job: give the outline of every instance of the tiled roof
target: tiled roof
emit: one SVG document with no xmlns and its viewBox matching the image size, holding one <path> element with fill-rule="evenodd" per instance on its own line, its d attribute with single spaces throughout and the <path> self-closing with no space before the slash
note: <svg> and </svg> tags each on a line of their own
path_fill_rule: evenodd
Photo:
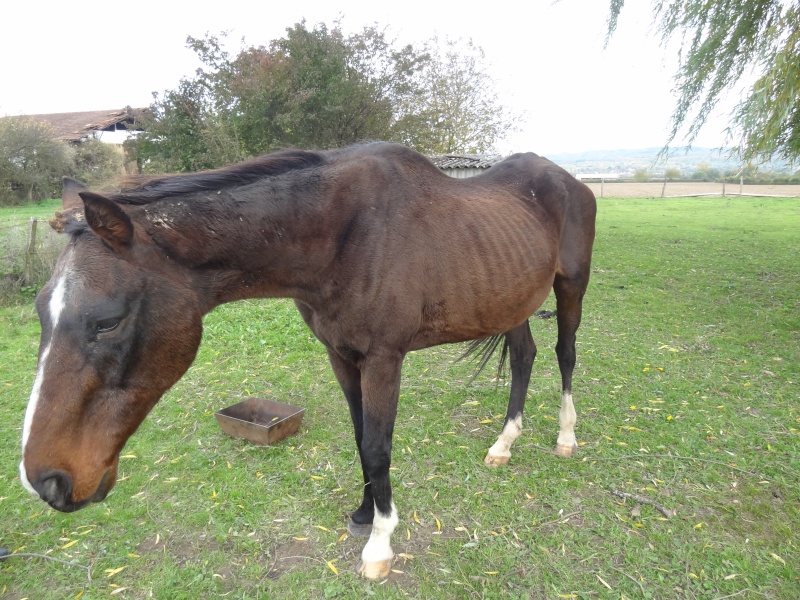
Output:
<svg viewBox="0 0 800 600">
<path fill-rule="evenodd" d="M 25 115 L 4 117 L 14 119 L 27 119 L 47 123 L 55 132 L 58 139 L 76 143 L 94 131 L 100 131 L 120 123 L 124 123 L 129 126 L 148 109 L 127 109 L 63 113 Z"/>
<path fill-rule="evenodd" d="M 448 154 L 428 157 L 438 167 L 443 170 L 452 169 L 465 169 L 469 168 L 476 169 L 487 169 L 503 159 L 498 155 L 456 154 Z"/>
</svg>

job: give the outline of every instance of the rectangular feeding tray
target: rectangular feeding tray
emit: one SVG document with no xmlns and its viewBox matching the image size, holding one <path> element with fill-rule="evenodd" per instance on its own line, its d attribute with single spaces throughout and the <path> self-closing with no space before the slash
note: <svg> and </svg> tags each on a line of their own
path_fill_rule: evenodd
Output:
<svg viewBox="0 0 800 600">
<path fill-rule="evenodd" d="M 276 443 L 292 435 L 298 431 L 304 414 L 305 409 L 261 398 L 251 398 L 219 411 L 214 414 L 224 432 L 233 437 L 246 439 L 253 443 L 261 445 L 268 445 Z"/>
</svg>

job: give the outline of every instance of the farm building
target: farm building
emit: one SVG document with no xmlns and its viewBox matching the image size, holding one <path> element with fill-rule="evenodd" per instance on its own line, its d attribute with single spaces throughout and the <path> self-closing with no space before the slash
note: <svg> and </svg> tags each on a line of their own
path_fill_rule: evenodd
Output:
<svg viewBox="0 0 800 600">
<path fill-rule="evenodd" d="M 48 124 L 55 133 L 57 138 L 70 144 L 78 144 L 91 139 L 96 139 L 111 144 L 120 145 L 137 131 L 142 130 L 137 123 L 145 113 L 146 109 L 127 107 L 123 109 L 80 112 L 26 115 L 4 117 L 10 119 L 27 119 Z"/>
<path fill-rule="evenodd" d="M 455 178 L 465 178 L 474 176 L 480 174 L 495 164 L 501 161 L 503 157 L 496 155 L 491 156 L 470 154 L 447 154 L 428 157 L 434 164 L 448 175 Z"/>
</svg>

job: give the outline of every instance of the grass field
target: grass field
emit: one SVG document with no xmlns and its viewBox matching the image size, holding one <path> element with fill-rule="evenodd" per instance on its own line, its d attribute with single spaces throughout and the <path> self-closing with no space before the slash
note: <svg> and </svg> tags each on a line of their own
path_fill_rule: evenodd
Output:
<svg viewBox="0 0 800 600">
<path fill-rule="evenodd" d="M 800 199 L 601 199 L 592 280 L 586 299 L 574 388 L 581 448 L 576 459 L 558 459 L 550 453 L 558 431 L 559 377 L 554 355 L 555 320 L 532 319 L 539 352 L 529 394 L 523 433 L 506 468 L 487 470 L 481 460 L 501 429 L 508 382 L 495 380 L 490 369 L 470 383 L 473 365 L 456 361 L 462 347 L 442 347 L 410 354 L 406 363 L 394 446 L 393 481 L 400 522 L 392 541 L 397 558 L 389 581 L 368 583 L 353 574 L 364 542 L 345 535 L 346 514 L 360 501 L 360 474 L 347 409 L 321 350 L 288 301 L 247 301 L 222 307 L 206 317 L 204 342 L 193 368 L 163 399 L 123 451 L 119 484 L 104 502 L 71 514 L 60 514 L 28 496 L 17 480 L 21 423 L 35 368 L 39 327 L 30 301 L 0 309 L 0 524 L 0 547 L 61 561 L 19 555 L 0 562 L 0 599 L 123 598 L 610 598 L 795 599 L 800 597 L 800 282 Z M 305 406 L 307 413 L 299 434 L 274 447 L 257 447 L 222 435 L 212 413 L 251 394 Z"/>
</svg>

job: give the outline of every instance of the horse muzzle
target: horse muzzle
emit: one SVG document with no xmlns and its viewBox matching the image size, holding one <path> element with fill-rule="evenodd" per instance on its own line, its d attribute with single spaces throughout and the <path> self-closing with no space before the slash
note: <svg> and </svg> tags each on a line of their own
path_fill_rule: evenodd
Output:
<svg viewBox="0 0 800 600">
<path fill-rule="evenodd" d="M 51 507 L 61 512 L 74 512 L 93 502 L 99 502 L 105 499 L 116 479 L 114 469 L 109 469 L 105 473 L 94 493 L 85 499 L 74 501 L 72 497 L 74 487 L 72 477 L 66 472 L 59 470 L 53 470 L 45 471 L 29 483 L 35 493 Z"/>
</svg>

